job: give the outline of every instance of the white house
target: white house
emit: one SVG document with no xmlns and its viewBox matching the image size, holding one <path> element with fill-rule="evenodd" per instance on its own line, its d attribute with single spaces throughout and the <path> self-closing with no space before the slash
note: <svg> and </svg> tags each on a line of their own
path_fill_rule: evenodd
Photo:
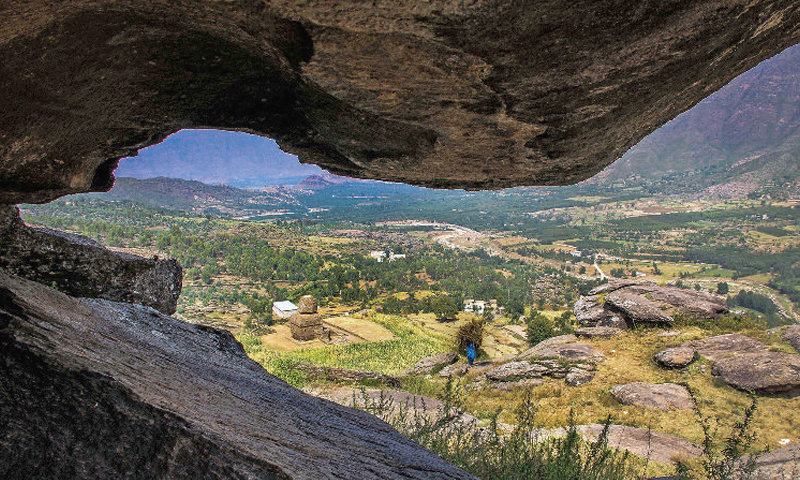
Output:
<svg viewBox="0 0 800 480">
<path fill-rule="evenodd" d="M 386 252 L 384 251 L 372 251 L 371 253 L 370 251 L 370 256 L 378 262 L 380 263 L 384 261 L 387 256 Z"/>
<path fill-rule="evenodd" d="M 290 301 L 279 301 L 273 303 L 273 310 L 272 308 L 273 315 L 279 318 L 284 319 L 291 317 L 293 314 L 298 312 L 298 307 Z"/>
</svg>

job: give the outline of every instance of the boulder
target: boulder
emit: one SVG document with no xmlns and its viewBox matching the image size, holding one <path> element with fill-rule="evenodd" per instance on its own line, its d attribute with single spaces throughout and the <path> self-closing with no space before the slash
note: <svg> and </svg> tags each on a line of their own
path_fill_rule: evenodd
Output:
<svg viewBox="0 0 800 480">
<path fill-rule="evenodd" d="M 593 370 L 586 370 L 582 368 L 572 367 L 567 373 L 565 379 L 566 384 L 572 386 L 579 386 L 587 383 L 594 379 L 595 373 Z"/>
<path fill-rule="evenodd" d="M 618 385 L 612 388 L 610 392 L 621 404 L 665 411 L 674 410 L 689 410 L 695 408 L 694 403 L 691 398 L 688 391 L 685 387 L 675 384 L 668 383 L 660 384 L 653 384 L 641 382 L 636 382 L 624 385 Z"/>
<path fill-rule="evenodd" d="M 611 279 L 606 283 L 598 286 L 589 291 L 589 296 L 598 296 L 604 293 L 608 293 L 632 285 L 636 285 L 637 283 L 633 281 L 627 280 L 615 279 Z"/>
<path fill-rule="evenodd" d="M 605 358 L 602 352 L 587 344 L 579 343 L 572 343 L 568 344 L 553 345 L 540 350 L 533 354 L 533 357 L 544 358 L 557 358 L 569 362 L 581 362 L 586 361 L 596 363 L 602 362 Z"/>
<path fill-rule="evenodd" d="M 293 368 L 306 373 L 315 378 L 338 382 L 359 382 L 365 380 L 373 380 L 394 387 L 400 387 L 401 383 L 398 378 L 375 372 L 340 368 L 319 366 L 302 363 L 296 363 Z"/>
<path fill-rule="evenodd" d="M 425 358 L 419 361 L 403 373 L 408 375 L 413 374 L 419 375 L 423 374 L 427 374 L 439 368 L 455 363 L 458 359 L 458 354 L 454 352 L 447 352 Z"/>
<path fill-rule="evenodd" d="M 669 309 L 673 314 L 678 313 L 685 316 L 700 318 L 714 318 L 721 314 L 727 313 L 728 309 L 725 297 L 701 291 L 665 286 L 660 286 L 649 284 L 640 284 L 627 287 L 625 291 L 636 294 L 643 295 L 663 308 Z"/>
<path fill-rule="evenodd" d="M 539 386 L 545 382 L 540 378 L 526 378 L 524 379 L 515 381 L 490 383 L 488 386 L 489 388 L 502 391 L 510 391 L 523 388 L 529 388 Z"/>
<path fill-rule="evenodd" d="M 662 309 L 660 305 L 652 301 L 645 296 L 623 290 L 617 290 L 606 295 L 605 300 L 606 304 L 612 308 L 621 312 L 632 325 L 641 324 L 661 324 L 673 322 L 673 318 Z"/>
<path fill-rule="evenodd" d="M 11 274 L 51 286 L 71 296 L 101 298 L 122 302 L 134 303 L 152 307 L 167 315 L 175 312 L 182 285 L 182 269 L 175 259 L 144 258 L 134 255 L 115 252 L 86 237 L 44 228 L 30 228 L 23 223 L 15 206 L 0 204 L 0 268 Z"/>
<path fill-rule="evenodd" d="M 469 370 L 469 366 L 466 364 L 454 364 L 446 366 L 439 371 L 439 376 L 443 378 L 447 378 L 455 376 L 462 376 L 466 374 Z"/>
<path fill-rule="evenodd" d="M 711 361 L 716 361 L 731 356 L 742 354 L 768 352 L 768 347 L 757 340 L 743 335 L 734 333 L 735 334 L 728 334 L 720 335 L 690 342 L 684 345 L 693 349 L 699 354 Z"/>
<path fill-rule="evenodd" d="M 775 352 L 759 352 L 757 353 L 744 353 L 720 359 L 712 366 L 712 374 L 721 378 L 735 388 L 746 391 L 751 391 L 762 394 L 768 394 L 781 392 L 800 393 L 800 355 Z"/>
<path fill-rule="evenodd" d="M 3 386 L 0 397 L 14 401 L 0 401 L 0 418 L 13 420 L 0 423 L 0 478 L 124 478 L 133 475 L 140 478 L 227 478 L 284 479 L 319 478 L 408 479 L 475 478 L 450 465 L 373 416 L 302 393 L 266 371 L 246 355 L 242 347 L 228 331 L 187 323 L 165 316 L 152 308 L 100 299 L 76 299 L 45 286 L 0 272 L 0 382 Z"/>
<path fill-rule="evenodd" d="M 609 446 L 618 449 L 628 451 L 637 456 L 662 464 L 676 466 L 676 459 L 699 457 L 702 453 L 701 447 L 685 439 L 663 433 L 645 429 L 619 425 L 610 425 L 607 436 Z M 587 441 L 597 441 L 605 426 L 601 424 L 593 424 L 579 427 L 579 431 Z"/>
<path fill-rule="evenodd" d="M 554 345 L 558 345 L 570 343 L 577 341 L 577 337 L 572 334 L 567 334 L 546 339 L 538 343 L 531 348 L 517 355 L 516 358 L 521 359 L 525 359 L 535 355 L 538 352 Z"/>
<path fill-rule="evenodd" d="M 756 456 L 755 461 L 755 470 L 752 476 L 747 477 L 753 480 L 792 479 L 796 479 L 800 478 L 800 443 L 794 443 L 785 447 Z"/>
<path fill-rule="evenodd" d="M 792 325 L 783 330 L 781 334 L 781 338 L 792 346 L 796 350 L 800 353 L 800 325 Z"/>
<path fill-rule="evenodd" d="M 536 378 L 552 374 L 557 371 L 563 368 L 556 362 L 541 362 L 519 361 L 517 362 L 510 362 L 490 369 L 483 374 L 490 381 L 510 382 L 525 378 Z"/>
<path fill-rule="evenodd" d="M 573 308 L 573 312 L 579 324 L 591 327 L 598 326 L 606 326 L 624 328 L 626 325 L 620 314 L 606 309 L 600 295 L 591 295 L 593 296 L 582 297 L 577 301 Z"/>
<path fill-rule="evenodd" d="M 586 327 L 580 328 L 575 331 L 575 335 L 578 337 L 590 338 L 610 338 L 617 335 L 622 331 L 618 328 L 601 326 L 594 327 Z"/>
<path fill-rule="evenodd" d="M 654 355 L 654 360 L 663 367 L 670 368 L 684 368 L 694 361 L 696 356 L 696 352 L 694 348 L 686 346 L 676 347 L 668 348 L 659 352 Z"/>
</svg>

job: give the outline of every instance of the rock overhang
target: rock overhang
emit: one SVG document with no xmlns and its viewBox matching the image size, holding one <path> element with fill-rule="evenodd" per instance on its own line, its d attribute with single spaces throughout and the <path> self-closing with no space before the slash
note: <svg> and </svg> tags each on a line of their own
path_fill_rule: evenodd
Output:
<svg viewBox="0 0 800 480">
<path fill-rule="evenodd" d="M 335 173 L 442 188 L 493 189 L 521 185 L 560 185 L 578 182 L 600 171 L 640 139 L 759 62 L 800 41 L 800 7 L 788 1 L 694 2 L 542 2 L 474 1 L 390 2 L 202 1 L 185 2 L 73 1 L 54 6 L 46 2 L 9 2 L 0 13 L 0 101 L 6 108 L 0 119 L 0 203 L 44 202 L 65 194 L 109 189 L 117 161 L 181 128 L 204 127 L 247 131 L 275 138 L 285 150 Z"/>
</svg>

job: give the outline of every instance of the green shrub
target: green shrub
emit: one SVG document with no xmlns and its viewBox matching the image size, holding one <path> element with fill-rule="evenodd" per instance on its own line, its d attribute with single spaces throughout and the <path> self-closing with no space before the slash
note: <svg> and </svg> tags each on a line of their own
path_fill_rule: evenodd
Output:
<svg viewBox="0 0 800 480">
<path fill-rule="evenodd" d="M 535 345 L 544 340 L 557 335 L 557 333 L 552 322 L 540 312 L 534 311 L 527 323 L 526 333 L 528 342 L 532 345 Z"/>
</svg>

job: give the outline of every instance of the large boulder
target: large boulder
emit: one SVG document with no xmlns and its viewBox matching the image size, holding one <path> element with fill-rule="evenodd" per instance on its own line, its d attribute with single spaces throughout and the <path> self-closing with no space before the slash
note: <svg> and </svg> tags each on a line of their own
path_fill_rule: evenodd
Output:
<svg viewBox="0 0 800 480">
<path fill-rule="evenodd" d="M 724 358 L 743 354 L 756 353 L 763 353 L 769 350 L 767 346 L 755 339 L 737 333 L 720 335 L 693 341 L 686 344 L 685 346 L 693 349 L 699 354 L 711 361 L 717 361 Z"/>
<path fill-rule="evenodd" d="M 535 358 L 554 358 L 568 362 L 587 362 L 598 363 L 604 361 L 605 358 L 602 352 L 588 344 L 578 343 L 568 343 L 566 344 L 552 345 L 537 351 L 532 355 Z"/>
<path fill-rule="evenodd" d="M 597 326 L 595 327 L 586 327 L 580 328 L 575 331 L 575 335 L 578 337 L 589 338 L 610 338 L 617 335 L 622 331 L 618 328 L 602 326 Z"/>
<path fill-rule="evenodd" d="M 539 352 L 554 345 L 558 345 L 577 342 L 577 337 L 572 334 L 567 334 L 545 339 L 529 349 L 517 355 L 516 358 L 521 359 L 526 359 L 536 355 Z"/>
<path fill-rule="evenodd" d="M 30 228 L 23 223 L 15 206 L 0 204 L 0 268 L 10 273 L 51 286 L 72 296 L 102 298 L 114 301 L 134 303 L 152 307 L 168 315 L 175 312 L 182 285 L 182 269 L 175 259 L 144 258 L 134 255 L 114 252 L 85 237 L 43 228 Z"/>
<path fill-rule="evenodd" d="M 701 318 L 714 318 L 728 311 L 724 298 L 704 292 L 630 281 L 615 280 L 599 286 L 590 291 L 590 295 L 582 297 L 577 301 L 573 309 L 578 323 L 587 327 L 604 326 L 617 327 L 632 326 L 637 324 L 654 325 L 662 325 L 672 323 L 675 315 L 680 315 Z"/>
<path fill-rule="evenodd" d="M 792 2 L 706 0 L 680 3 L 648 2 L 632 8 L 625 2 L 524 2 L 384 1 L 304 2 L 295 0 L 253 1 L 138 2 L 109 0 L 101 5 L 85 0 L 58 3 L 6 0 L 0 20 L 0 61 L 2 72 L 0 135 L 0 203 L 42 202 L 64 194 L 109 189 L 117 160 L 158 142 L 171 132 L 194 126 L 243 130 L 275 138 L 283 148 L 334 173 L 438 187 L 482 189 L 526 185 L 573 184 L 602 170 L 641 139 L 752 67 L 800 41 L 800 12 Z"/>
<path fill-rule="evenodd" d="M 658 384 L 653 384 L 642 382 L 635 382 L 624 385 L 618 385 L 612 388 L 610 392 L 620 403 L 644 408 L 655 409 L 666 411 L 679 409 L 680 410 L 689 410 L 695 408 L 694 404 L 687 389 L 682 386 L 670 383 Z"/>
<path fill-rule="evenodd" d="M 304 394 L 268 373 L 250 358 L 229 332 L 175 320 L 147 307 L 98 299 L 75 299 L 45 286 L 0 272 L 0 406 L 0 478 L 200 478 L 306 479 L 311 478 L 415 479 L 474 478 L 450 465 L 373 416 Z"/>
<path fill-rule="evenodd" d="M 737 389 L 765 394 L 784 392 L 800 393 L 800 355 L 775 352 L 760 352 L 758 353 L 745 353 L 721 359 L 713 365 L 712 374 L 721 378 L 726 382 Z"/>
<path fill-rule="evenodd" d="M 504 382 L 508 382 L 515 381 L 526 378 L 537 378 L 553 374 L 565 370 L 556 362 L 541 362 L 519 361 L 517 362 L 511 362 L 494 367 L 485 372 L 484 375 L 489 381 Z"/>
</svg>

